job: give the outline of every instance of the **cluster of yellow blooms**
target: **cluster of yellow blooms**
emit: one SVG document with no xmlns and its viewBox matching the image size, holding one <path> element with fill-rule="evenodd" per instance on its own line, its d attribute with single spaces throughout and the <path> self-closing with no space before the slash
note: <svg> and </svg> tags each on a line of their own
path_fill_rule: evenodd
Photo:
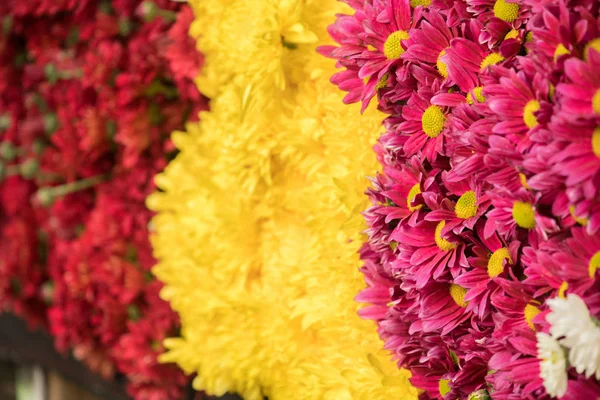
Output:
<svg viewBox="0 0 600 400">
<path fill-rule="evenodd" d="M 189 0 L 197 17 L 190 31 L 207 61 L 197 82 L 200 91 L 211 98 L 211 111 L 201 113 L 201 122 L 172 135 L 180 153 L 156 179 L 161 191 L 148 198 L 148 206 L 157 211 L 152 240 L 159 263 L 153 271 L 166 285 L 161 294 L 182 317 L 182 336 L 165 341 L 169 350 L 161 361 L 178 363 L 186 372 L 198 374 L 193 387 L 216 395 L 235 391 L 248 400 L 332 399 L 416 399 L 417 392 L 408 382 L 409 373 L 399 370 L 382 347 L 373 323 L 359 319 L 353 297 L 365 286 L 357 253 L 362 241 L 359 232 L 364 228 L 360 212 L 367 207 L 364 191 L 368 184 L 365 176 L 376 174 L 376 159 L 371 149 L 380 131 L 381 115 L 373 109 L 361 116 L 357 105 L 349 106 L 342 103 L 343 94 L 327 81 L 335 69 L 332 61 L 316 54 L 316 46 L 329 43 L 326 27 L 347 7 L 334 0 Z"/>
</svg>

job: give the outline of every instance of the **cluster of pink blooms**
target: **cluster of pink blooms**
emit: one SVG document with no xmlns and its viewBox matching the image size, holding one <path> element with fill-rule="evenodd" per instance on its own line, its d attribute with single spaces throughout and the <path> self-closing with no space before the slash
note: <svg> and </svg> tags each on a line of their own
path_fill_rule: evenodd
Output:
<svg viewBox="0 0 600 400">
<path fill-rule="evenodd" d="M 192 82 L 202 61 L 187 33 L 193 15 L 189 6 L 167 0 L 38 0 L 32 1 L 12 0 L 0 2 L 0 197 L 0 310 L 13 312 L 50 331 L 59 349 L 69 351 L 107 379 L 117 374 L 127 377 L 129 393 L 136 399 L 179 399 L 189 379 L 173 365 L 158 364 L 157 357 L 163 350 L 162 339 L 179 333 L 179 320 L 168 304 L 157 296 L 162 285 L 149 272 L 155 262 L 149 241 L 151 212 L 145 207 L 145 197 L 155 190 L 153 178 L 175 154 L 168 135 L 207 106 Z"/>
<path fill-rule="evenodd" d="M 421 399 L 550 399 L 543 386 L 535 332 L 548 332 L 546 299 L 573 293 L 583 298 L 593 317 L 600 317 L 600 286 L 597 270 L 600 265 L 600 1 L 588 0 L 345 0 L 356 12 L 352 15 L 340 15 L 329 31 L 339 46 L 321 47 L 320 52 L 336 60 L 343 69 L 332 77 L 332 82 L 347 92 L 346 103 L 377 101 L 379 109 L 388 114 L 384 124 L 386 131 L 375 148 L 382 169 L 368 193 L 373 205 L 365 212 L 369 239 L 360 252 L 368 288 L 356 296 L 358 301 L 371 304 L 360 311 L 362 318 L 377 320 L 380 336 L 400 367 L 410 369 L 413 385 L 422 390 Z M 589 378 L 568 369 L 568 389 L 563 399 L 600 398 L 600 384 L 593 376 Z"/>
</svg>

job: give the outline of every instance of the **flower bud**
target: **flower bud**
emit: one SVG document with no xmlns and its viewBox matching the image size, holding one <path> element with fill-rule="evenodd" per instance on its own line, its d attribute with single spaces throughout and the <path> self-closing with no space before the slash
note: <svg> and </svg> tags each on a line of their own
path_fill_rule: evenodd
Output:
<svg viewBox="0 0 600 400">
<path fill-rule="evenodd" d="M 16 157 L 17 153 L 16 148 L 12 143 L 13 142 L 4 142 L 0 144 L 0 158 L 1 158 L 7 161 L 11 161 Z"/>
<path fill-rule="evenodd" d="M 51 190 L 51 188 L 41 188 L 36 192 L 35 196 L 38 203 L 44 207 L 50 207 L 54 202 L 54 196 Z"/>
<path fill-rule="evenodd" d="M 471 393 L 468 397 L 468 400 L 490 400 L 490 397 L 486 389 L 481 389 Z"/>
<path fill-rule="evenodd" d="M 38 171 L 39 169 L 39 163 L 37 159 L 28 159 L 25 163 L 21 164 L 20 169 L 21 176 L 26 179 L 30 179 L 34 177 Z"/>
<path fill-rule="evenodd" d="M 136 306 L 137 305 L 131 304 L 127 306 L 127 311 L 129 319 L 134 322 L 140 319 L 141 315 L 141 310 Z"/>
<path fill-rule="evenodd" d="M 44 115 L 43 120 L 44 129 L 47 134 L 50 135 L 54 133 L 58 127 L 58 118 L 56 114 L 52 113 L 48 113 Z"/>
</svg>

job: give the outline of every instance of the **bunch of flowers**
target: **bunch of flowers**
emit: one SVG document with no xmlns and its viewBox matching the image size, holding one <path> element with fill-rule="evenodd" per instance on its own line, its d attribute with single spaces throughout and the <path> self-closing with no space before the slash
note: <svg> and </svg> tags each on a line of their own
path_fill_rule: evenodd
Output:
<svg viewBox="0 0 600 400">
<path fill-rule="evenodd" d="M 383 350 L 381 341 L 373 334 L 373 323 L 361 320 L 355 313 L 360 306 L 351 300 L 362 285 L 357 252 L 362 242 L 357 234 L 364 225 L 360 212 L 366 205 L 364 176 L 376 172 L 376 157 L 369 150 L 379 134 L 382 116 L 373 109 L 361 117 L 358 107 L 343 106 L 341 93 L 327 80 L 334 70 L 333 62 L 316 54 L 316 46 L 329 42 L 326 28 L 346 6 L 333 0 L 190 0 L 196 16 L 191 31 L 206 60 L 197 82 L 200 90 L 211 98 L 211 111 L 201 113 L 201 124 L 189 123 L 186 132 L 174 132 L 172 138 L 180 153 L 155 180 L 161 190 L 148 198 L 148 205 L 159 213 L 152 221 L 157 233 L 151 239 L 159 262 L 153 271 L 166 285 L 161 294 L 182 317 L 181 337 L 164 342 L 170 350 L 161 360 L 177 362 L 188 373 L 198 372 L 193 387 L 218 395 L 228 391 L 241 393 L 248 400 L 331 399 L 415 399 L 417 394 L 408 381 L 408 372 L 398 370 Z"/>
<path fill-rule="evenodd" d="M 170 132 L 183 126 L 207 105 L 192 83 L 202 60 L 187 32 L 193 19 L 190 7 L 165 0 L 145 1 L 136 0 L 70 1 L 37 0 L 1 2 L 2 33 L 0 43 L 0 308 L 23 315 L 29 322 L 47 327 L 61 350 L 72 350 L 75 356 L 106 378 L 118 373 L 127 376 L 129 393 L 137 399 L 178 399 L 189 379 L 173 365 L 158 364 L 157 357 L 164 351 L 162 339 L 178 334 L 179 318 L 157 294 L 163 286 L 149 272 L 155 262 L 149 240 L 149 222 L 153 214 L 145 206 L 145 197 L 154 190 L 153 177 L 176 152 L 169 139 Z"/>
<path fill-rule="evenodd" d="M 373 205 L 365 212 L 369 239 L 360 252 L 368 288 L 359 293 L 357 301 L 371 304 L 360 310 L 361 317 L 378 321 L 380 336 L 400 367 L 409 369 L 422 399 L 591 399 L 600 396 L 599 286 L 597 270 L 600 265 L 600 44 L 599 2 L 595 1 L 549 0 L 346 0 L 356 12 L 340 16 L 329 31 L 339 45 L 323 47 L 321 53 L 336 59 L 342 69 L 330 79 L 347 93 L 345 103 L 377 101 L 378 108 L 389 115 L 384 122 L 386 131 L 374 149 L 383 168 L 367 193 Z"/>
</svg>

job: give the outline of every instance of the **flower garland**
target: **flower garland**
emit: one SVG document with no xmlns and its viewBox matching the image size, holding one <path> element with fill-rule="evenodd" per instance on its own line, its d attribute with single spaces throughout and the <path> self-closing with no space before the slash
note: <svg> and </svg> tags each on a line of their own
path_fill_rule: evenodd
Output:
<svg viewBox="0 0 600 400">
<path fill-rule="evenodd" d="M 218 396 L 228 391 L 240 393 L 248 400 L 271 399 L 416 399 L 416 391 L 409 385 L 407 371 L 398 371 L 382 350 L 382 344 L 372 333 L 373 325 L 356 317 L 357 305 L 351 299 L 362 286 L 357 251 L 360 247 L 361 209 L 365 207 L 363 175 L 375 170 L 375 157 L 368 151 L 377 137 L 381 118 L 374 110 L 361 117 L 355 108 L 342 106 L 340 93 L 328 81 L 334 65 L 316 53 L 316 45 L 327 43 L 326 27 L 344 7 L 333 0 L 191 0 L 196 17 L 191 29 L 206 62 L 197 80 L 200 91 L 211 97 L 211 110 L 201 114 L 202 124 L 188 124 L 186 132 L 175 132 L 172 137 L 180 153 L 155 180 L 162 190 L 149 197 L 148 205 L 159 213 L 153 220 L 155 233 L 151 239 L 159 262 L 153 271 L 166 285 L 161 294 L 182 317 L 181 337 L 164 342 L 170 350 L 161 360 L 177 362 L 185 371 L 198 374 L 193 383 L 195 388 Z"/>
<path fill-rule="evenodd" d="M 377 101 L 379 109 L 389 114 L 384 123 L 386 130 L 375 149 L 383 169 L 367 193 L 373 205 L 365 212 L 369 239 L 360 252 L 368 286 L 356 299 L 371 304 L 360 311 L 362 317 L 378 321 L 380 335 L 400 366 L 412 372 L 411 384 L 424 391 L 423 399 L 591 399 L 600 396 L 599 306 L 600 226 L 600 30 L 598 1 L 472 0 L 446 2 L 437 0 L 346 0 L 356 12 L 340 16 L 329 29 L 338 46 L 323 47 L 320 52 L 337 60 L 342 69 L 330 79 L 346 92 L 345 103 Z"/>
<path fill-rule="evenodd" d="M 144 205 L 146 196 L 156 189 L 151 178 L 164 167 L 175 152 L 168 135 L 207 105 L 192 83 L 202 60 L 187 32 L 193 18 L 191 8 L 168 1 L 66 1 L 42 0 L 1 2 L 2 34 L 0 41 L 0 247 L 0 308 L 22 315 L 32 324 L 47 326 L 60 350 L 70 350 L 93 370 L 108 378 L 118 372 L 127 376 L 129 394 L 137 399 L 179 399 L 189 379 L 176 366 L 159 364 L 156 357 L 164 351 L 162 340 L 179 332 L 179 317 L 157 295 L 162 286 L 149 272 L 154 263 L 147 228 L 152 214 Z"/>
</svg>

